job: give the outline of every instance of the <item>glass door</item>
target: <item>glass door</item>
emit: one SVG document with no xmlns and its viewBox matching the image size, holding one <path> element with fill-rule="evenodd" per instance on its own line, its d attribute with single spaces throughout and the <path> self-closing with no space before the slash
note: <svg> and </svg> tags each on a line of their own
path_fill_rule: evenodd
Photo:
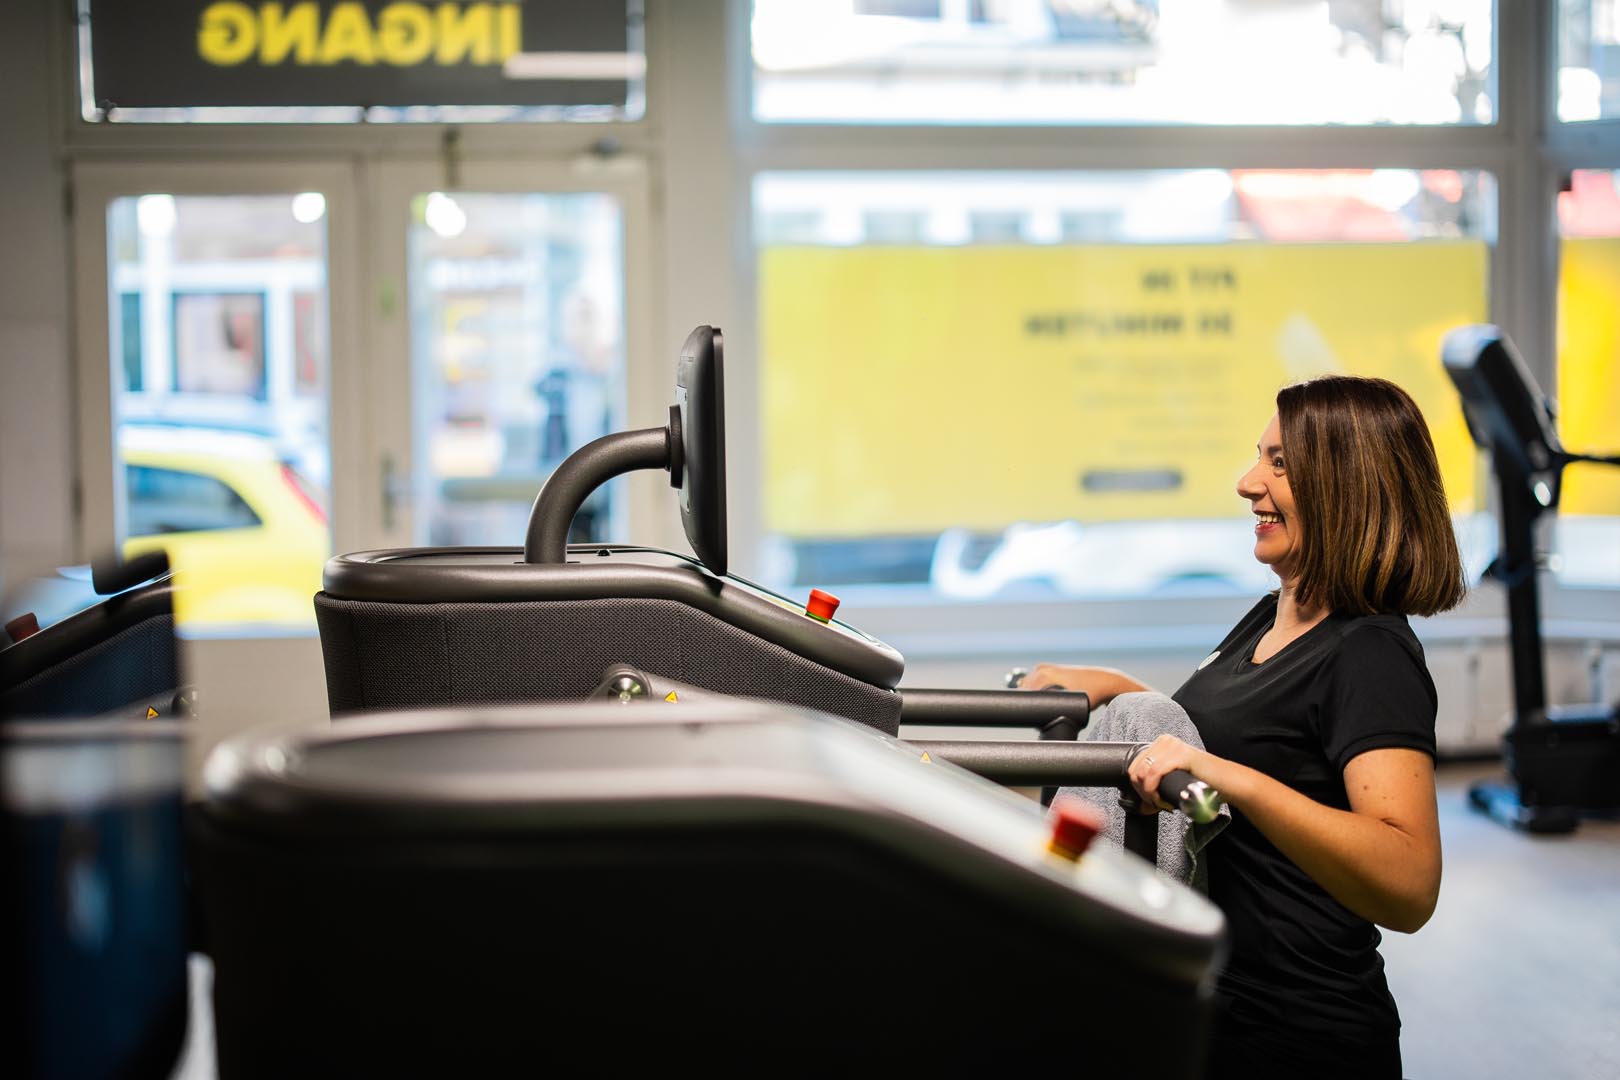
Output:
<svg viewBox="0 0 1620 1080">
<path fill-rule="evenodd" d="M 395 361 L 379 397 L 378 525 L 393 543 L 412 546 L 521 545 L 536 494 L 563 457 L 596 438 L 637 423 L 627 390 L 635 345 L 630 314 L 642 299 L 629 265 L 630 237 L 642 215 L 639 175 L 549 174 L 539 169 L 469 168 L 451 191 L 429 171 L 400 166 L 384 170 L 377 227 L 383 256 L 378 338 Z M 630 512 L 625 484 L 615 480 L 588 500 L 572 526 L 576 541 L 626 537 Z"/>
<path fill-rule="evenodd" d="M 181 582 L 176 611 L 182 633 L 194 638 L 282 636 L 314 632 L 312 598 L 334 545 L 332 416 L 344 411 L 334 397 L 331 203 L 345 203 L 350 177 L 343 169 L 105 169 L 86 166 L 77 171 L 81 327 L 87 328 L 80 366 L 86 558 L 117 547 L 126 557 L 162 547 Z"/>
</svg>

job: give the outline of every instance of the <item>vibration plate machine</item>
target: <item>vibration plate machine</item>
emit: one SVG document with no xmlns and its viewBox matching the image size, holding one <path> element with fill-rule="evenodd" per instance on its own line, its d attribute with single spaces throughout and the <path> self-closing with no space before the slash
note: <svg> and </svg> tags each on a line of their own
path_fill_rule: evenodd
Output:
<svg viewBox="0 0 1620 1080">
<path fill-rule="evenodd" d="M 920 748 L 1003 784 L 1117 786 L 1132 797 L 1121 777 L 1137 744 L 1074 743 L 1090 712 L 1087 695 L 1078 692 L 898 689 L 905 663 L 894 648 L 831 616 L 837 601 L 817 592 L 807 607 L 727 572 L 722 335 L 706 325 L 689 334 L 678 359 L 674 401 L 665 426 L 608 435 L 579 449 L 559 466 L 536 498 L 522 549 L 485 547 L 378 550 L 345 555 L 329 560 L 316 606 L 332 716 L 380 710 L 576 701 L 599 697 L 674 703 L 705 693 L 756 698 L 824 711 L 895 737 L 901 725 L 1036 729 L 1038 740 L 914 742 Z M 569 525 L 591 492 L 616 475 L 643 469 L 667 470 L 696 559 L 653 548 L 614 544 L 567 545 Z M 1176 803 L 1200 821 L 1214 816 L 1217 795 L 1185 773 L 1171 777 Z M 1150 857 L 1154 830 L 1146 822 L 1126 842 Z"/>
<path fill-rule="evenodd" d="M 316 604 L 334 724 L 242 734 L 210 755 L 195 833 L 198 900 L 215 971 L 216 1028 L 223 1076 L 283 1075 L 315 1060 L 333 1068 L 412 1072 L 591 1061 L 603 1068 L 682 1061 L 781 1071 L 882 1061 L 935 1070 L 972 1062 L 1125 1068 L 1141 1063 L 1198 1076 L 1225 929 L 1218 909 L 1127 851 L 1086 842 L 1087 825 L 993 784 L 1119 786 L 1139 744 L 1074 742 L 1088 705 L 1078 693 L 897 690 L 904 664 L 897 651 L 853 627 L 726 573 L 720 333 L 701 326 L 684 342 L 667 426 L 603 437 L 566 460 L 538 495 L 524 547 L 372 551 L 332 559 Z M 566 545 L 569 521 L 588 494 L 614 474 L 667 468 L 696 558 L 631 545 Z M 1046 742 L 900 742 L 901 723 L 1043 728 Z M 1214 794 L 1183 777 L 1160 790 L 1197 817 L 1213 809 Z M 1129 842 L 1150 859 L 1158 830 L 1150 815 L 1130 814 Z"/>
</svg>

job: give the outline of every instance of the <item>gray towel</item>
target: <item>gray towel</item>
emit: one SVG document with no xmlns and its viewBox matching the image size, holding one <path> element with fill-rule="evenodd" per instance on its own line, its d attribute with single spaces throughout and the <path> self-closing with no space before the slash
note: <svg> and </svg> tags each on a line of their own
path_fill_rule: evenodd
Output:
<svg viewBox="0 0 1620 1080">
<path fill-rule="evenodd" d="M 1121 695 L 1093 711 L 1079 738 L 1083 741 L 1148 743 L 1161 734 L 1169 734 L 1201 749 L 1200 735 L 1183 709 L 1168 696 L 1155 692 L 1136 692 Z M 1180 811 L 1159 813 L 1158 868 L 1163 872 L 1207 894 L 1208 885 L 1207 864 L 1198 856 L 1231 822 L 1231 810 L 1223 804 L 1216 820 L 1204 825 L 1194 824 Z M 1079 799 L 1098 807 L 1107 816 L 1105 834 L 1117 844 L 1123 844 L 1126 811 L 1118 805 L 1118 788 L 1061 788 L 1054 800 Z"/>
</svg>

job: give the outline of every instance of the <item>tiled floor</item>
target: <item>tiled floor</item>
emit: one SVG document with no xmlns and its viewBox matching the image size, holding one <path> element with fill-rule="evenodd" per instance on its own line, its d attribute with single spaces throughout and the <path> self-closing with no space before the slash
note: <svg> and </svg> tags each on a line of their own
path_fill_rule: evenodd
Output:
<svg viewBox="0 0 1620 1080">
<path fill-rule="evenodd" d="M 1572 835 L 1535 837 L 1510 830 L 1467 808 L 1466 786 L 1493 769 L 1450 767 L 1441 771 L 1440 804 L 1445 867 L 1440 904 L 1429 925 L 1415 935 L 1386 934 L 1384 949 L 1390 982 L 1403 1017 L 1403 1059 L 1408 1078 L 1531 1078 L 1538 1080 L 1612 1080 L 1620 1076 L 1620 822 L 1586 822 Z"/>
</svg>

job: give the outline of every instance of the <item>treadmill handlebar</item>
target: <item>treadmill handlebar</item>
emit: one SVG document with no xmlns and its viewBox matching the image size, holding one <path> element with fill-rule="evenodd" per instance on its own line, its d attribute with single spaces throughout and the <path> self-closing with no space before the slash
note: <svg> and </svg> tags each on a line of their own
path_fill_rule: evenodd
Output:
<svg viewBox="0 0 1620 1080">
<path fill-rule="evenodd" d="M 910 745 L 994 782 L 1009 786 L 1033 786 L 1047 784 L 1059 786 L 1131 788 L 1125 773 L 1133 759 L 1147 747 L 1145 743 L 951 740 L 907 740 Z M 1178 769 L 1164 776 L 1158 792 L 1165 803 L 1178 807 L 1194 823 L 1207 823 L 1217 816 L 1223 801 L 1217 789 Z"/>
<path fill-rule="evenodd" d="M 166 550 L 159 548 L 125 559 L 114 549 L 91 563 L 91 586 L 98 595 L 107 596 L 123 592 L 170 571 L 170 563 Z"/>
<path fill-rule="evenodd" d="M 637 470 L 679 468 L 679 454 L 672 454 L 672 442 L 678 439 L 667 426 L 611 434 L 594 440 L 565 459 L 545 482 L 532 507 L 525 538 L 524 563 L 562 564 L 566 562 L 568 532 L 577 512 L 594 491 L 613 477 Z"/>
<path fill-rule="evenodd" d="M 1050 690 L 1012 692 L 997 690 L 914 689 L 902 687 L 900 724 L 907 725 L 1043 729 L 1057 719 L 1066 719 L 1083 729 L 1089 717 L 1090 699 L 1084 692 Z"/>
<path fill-rule="evenodd" d="M 1189 819 L 1198 824 L 1207 824 L 1217 817 L 1223 802 L 1218 790 L 1185 770 L 1173 770 L 1160 779 L 1159 796 L 1166 804 L 1178 807 Z M 1131 755 L 1131 761 L 1147 748 L 1143 743 Z"/>
</svg>

